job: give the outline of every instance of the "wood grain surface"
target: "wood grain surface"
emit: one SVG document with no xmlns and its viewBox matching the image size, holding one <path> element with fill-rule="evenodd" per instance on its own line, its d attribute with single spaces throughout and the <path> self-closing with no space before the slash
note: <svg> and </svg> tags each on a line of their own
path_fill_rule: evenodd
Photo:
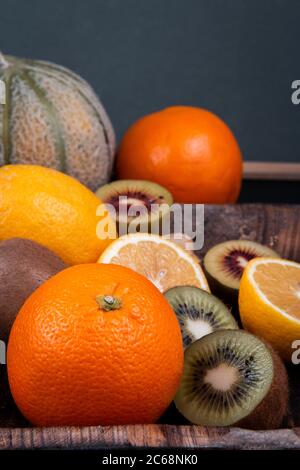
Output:
<svg viewBox="0 0 300 470">
<path fill-rule="evenodd" d="M 284 258 L 292 259 L 296 261 L 300 261 L 300 205 L 295 205 L 242 204 L 238 205 L 213 206 L 206 205 L 204 210 L 205 212 L 205 230 L 204 249 L 197 253 L 200 259 L 210 247 L 219 242 L 232 239 L 244 239 L 253 240 L 268 245 L 276 251 Z"/>
<path fill-rule="evenodd" d="M 243 178 L 249 180 L 261 180 L 284 181 L 300 181 L 300 163 L 269 162 L 245 161 L 243 165 Z"/>
<path fill-rule="evenodd" d="M 172 406 L 160 420 L 160 424 L 148 425 L 74 428 L 76 427 L 48 428 L 32 428 L 21 415 L 15 406 L 9 391 L 6 373 L 6 366 L 2 365 L 0 369 L 0 449 L 89 449 L 123 447 L 181 447 L 211 449 L 300 449 L 300 366 L 288 366 L 291 392 L 290 412 L 280 430 L 260 431 L 243 430 L 238 428 L 208 428 L 187 425 Z M 300 206 L 245 204 L 247 205 L 205 206 L 205 233 L 204 248 L 196 253 L 201 259 L 208 249 L 215 244 L 222 241 L 239 238 L 254 240 L 268 245 L 277 251 L 282 257 L 300 261 Z"/>
<path fill-rule="evenodd" d="M 237 450 L 264 449 L 289 449 L 300 450 L 300 428 L 265 431 L 251 431 L 238 428 L 207 428 L 195 426 L 157 425 L 136 425 L 105 427 L 87 427 L 79 428 L 75 427 L 45 428 L 19 428 L 15 429 L 5 428 L 0 430 L 0 448 L 9 450 L 16 449 L 20 450 L 27 449 L 100 449 L 127 448 L 137 447 L 142 448 L 146 447 L 155 448 L 192 448 Z"/>
</svg>

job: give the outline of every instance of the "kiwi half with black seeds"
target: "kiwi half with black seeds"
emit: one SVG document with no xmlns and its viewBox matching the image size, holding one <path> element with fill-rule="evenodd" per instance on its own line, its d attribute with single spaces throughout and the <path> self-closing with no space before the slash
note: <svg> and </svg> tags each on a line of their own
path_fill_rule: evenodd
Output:
<svg viewBox="0 0 300 470">
<path fill-rule="evenodd" d="M 184 346 L 185 348 L 191 343 L 202 337 L 219 329 L 238 329 L 238 326 L 229 309 L 224 305 L 222 301 L 217 298 L 213 295 L 199 288 L 191 286 L 179 286 L 170 289 L 163 294 L 166 298 L 177 316 L 181 329 Z"/>
<path fill-rule="evenodd" d="M 220 330 L 203 337 L 189 346 L 185 351 L 185 357 L 184 370 L 179 389 L 174 400 L 177 408 L 184 417 L 194 424 L 208 426 L 226 426 L 233 425 L 253 429 L 275 429 L 279 427 L 288 410 L 288 380 L 285 368 L 281 360 L 271 347 L 250 333 L 240 330 Z"/>
<path fill-rule="evenodd" d="M 236 303 L 241 278 L 245 267 L 250 260 L 257 257 L 274 257 L 278 258 L 279 256 L 275 251 L 268 247 L 252 241 L 246 240 L 230 240 L 218 244 L 211 248 L 206 254 L 203 261 L 203 265 L 206 276 L 212 292 L 223 300 L 230 303 Z"/>
<path fill-rule="evenodd" d="M 162 220 L 170 211 L 170 207 L 173 203 L 173 198 L 170 192 L 158 184 L 152 182 L 140 180 L 118 180 L 100 187 L 96 192 L 100 200 L 111 208 L 114 213 L 119 234 L 123 234 L 127 233 L 127 227 L 132 221 L 138 222 L 141 227 L 145 226 L 147 230 L 157 224 L 158 228 Z"/>
</svg>

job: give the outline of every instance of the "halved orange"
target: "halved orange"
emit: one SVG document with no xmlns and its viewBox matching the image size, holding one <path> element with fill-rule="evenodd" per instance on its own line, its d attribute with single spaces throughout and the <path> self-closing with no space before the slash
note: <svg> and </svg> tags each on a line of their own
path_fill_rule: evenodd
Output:
<svg viewBox="0 0 300 470">
<path fill-rule="evenodd" d="M 173 242 L 156 235 L 144 233 L 133 234 L 125 235 L 119 238 L 110 245 L 108 249 L 103 252 L 98 261 L 100 263 L 109 263 L 122 265 L 130 268 L 146 277 L 154 283 L 162 293 L 172 287 L 186 285 L 199 287 L 209 292 L 209 287 L 207 281 L 200 265 L 196 257 L 188 253 L 184 248 Z"/>
<path fill-rule="evenodd" d="M 293 344 L 296 340 L 300 340 L 300 264 L 295 262 L 282 259 L 268 258 L 256 258 L 249 262 L 245 269 L 241 280 L 239 294 L 239 307 L 242 324 L 246 329 L 268 341 L 282 356 L 286 361 L 291 361 L 294 350 Z"/>
</svg>

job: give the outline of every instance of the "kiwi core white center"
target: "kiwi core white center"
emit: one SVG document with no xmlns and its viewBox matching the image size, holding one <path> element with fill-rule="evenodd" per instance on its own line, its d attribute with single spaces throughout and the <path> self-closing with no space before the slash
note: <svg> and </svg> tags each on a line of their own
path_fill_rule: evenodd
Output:
<svg viewBox="0 0 300 470">
<path fill-rule="evenodd" d="M 119 201 L 119 206 L 123 206 L 127 207 L 129 206 L 133 206 L 137 208 L 141 207 L 141 208 L 145 206 L 145 204 L 141 200 L 131 197 L 124 197 L 124 199 L 121 197 Z"/>
<path fill-rule="evenodd" d="M 238 264 L 243 268 L 247 266 L 245 265 L 247 265 L 249 261 L 243 257 L 242 256 L 238 256 L 237 259 Z"/>
<path fill-rule="evenodd" d="M 226 391 L 230 389 L 233 384 L 237 381 L 238 377 L 238 372 L 236 368 L 229 365 L 225 363 L 221 363 L 216 367 L 212 369 L 208 370 L 204 378 L 204 382 L 210 384 L 215 390 Z"/>
<path fill-rule="evenodd" d="M 200 319 L 195 320 L 188 318 L 186 320 L 186 326 L 187 330 L 191 332 L 193 334 L 194 338 L 199 339 L 206 335 L 207 335 L 213 332 L 213 329 L 210 324 Z"/>
</svg>

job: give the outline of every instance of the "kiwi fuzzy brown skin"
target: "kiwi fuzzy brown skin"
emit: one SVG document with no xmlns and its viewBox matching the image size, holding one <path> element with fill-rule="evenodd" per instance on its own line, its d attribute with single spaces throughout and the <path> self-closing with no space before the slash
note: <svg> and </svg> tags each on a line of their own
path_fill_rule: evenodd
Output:
<svg viewBox="0 0 300 470">
<path fill-rule="evenodd" d="M 157 224 L 158 233 L 162 233 L 162 219 L 169 214 L 169 208 L 173 203 L 173 197 L 170 192 L 160 185 L 149 181 L 139 180 L 117 180 L 103 186 L 96 191 L 96 195 L 103 203 L 111 205 L 114 209 L 116 213 L 116 224 L 119 235 L 127 234 L 127 225 L 121 218 L 119 214 L 120 206 L 120 196 L 127 197 L 127 206 L 124 207 L 125 211 L 131 207 L 138 210 L 138 208 L 147 209 L 147 219 L 150 218 L 148 226 L 146 225 L 148 231 L 151 229 L 151 224 Z M 156 213 L 151 212 L 151 207 L 153 204 L 160 205 L 160 211 Z M 130 223 L 134 219 L 129 217 L 128 217 Z M 144 223 L 142 216 L 141 217 L 141 222 Z M 137 218 L 140 218 L 138 214 Z"/>
<path fill-rule="evenodd" d="M 247 428 L 255 430 L 259 430 L 278 429 L 281 425 L 284 419 L 288 414 L 289 392 L 288 375 L 285 367 L 280 357 L 269 344 L 262 340 L 261 340 L 268 348 L 272 356 L 275 371 L 272 383 L 268 393 L 264 399 L 254 410 L 249 416 L 243 419 L 235 425 L 243 428 Z"/>
<path fill-rule="evenodd" d="M 49 278 L 68 266 L 53 252 L 41 245 L 31 240 L 18 238 L 14 238 L 0 242 L 0 340 L 7 342 L 12 325 L 16 316 L 26 299 L 30 296 L 32 292 Z"/>
<path fill-rule="evenodd" d="M 225 302 L 233 306 L 234 311 L 238 313 L 238 295 L 240 279 L 243 272 L 243 267 L 234 260 L 240 258 L 244 259 L 245 264 L 252 259 L 259 256 L 280 257 L 275 251 L 268 247 L 249 240 L 229 240 L 213 246 L 205 255 L 203 261 L 203 268 L 210 287 L 213 294 L 214 294 Z"/>
<path fill-rule="evenodd" d="M 174 401 L 179 411 L 194 424 L 210 426 L 234 426 L 258 430 L 279 428 L 288 413 L 289 389 L 287 372 L 281 359 L 268 343 L 243 330 L 218 330 L 200 339 L 191 345 L 185 352 L 185 365 L 182 380 Z M 207 374 L 217 370 L 218 366 L 223 367 L 229 367 L 229 373 L 226 369 L 216 373 L 218 378 L 215 383 L 219 384 L 216 389 Z M 231 374 L 232 366 L 236 369 L 238 376 L 234 379 Z M 221 391 L 221 385 L 227 387 Z M 228 383 L 232 383 L 228 388 Z M 242 415 L 240 420 L 238 415 Z"/>
</svg>

